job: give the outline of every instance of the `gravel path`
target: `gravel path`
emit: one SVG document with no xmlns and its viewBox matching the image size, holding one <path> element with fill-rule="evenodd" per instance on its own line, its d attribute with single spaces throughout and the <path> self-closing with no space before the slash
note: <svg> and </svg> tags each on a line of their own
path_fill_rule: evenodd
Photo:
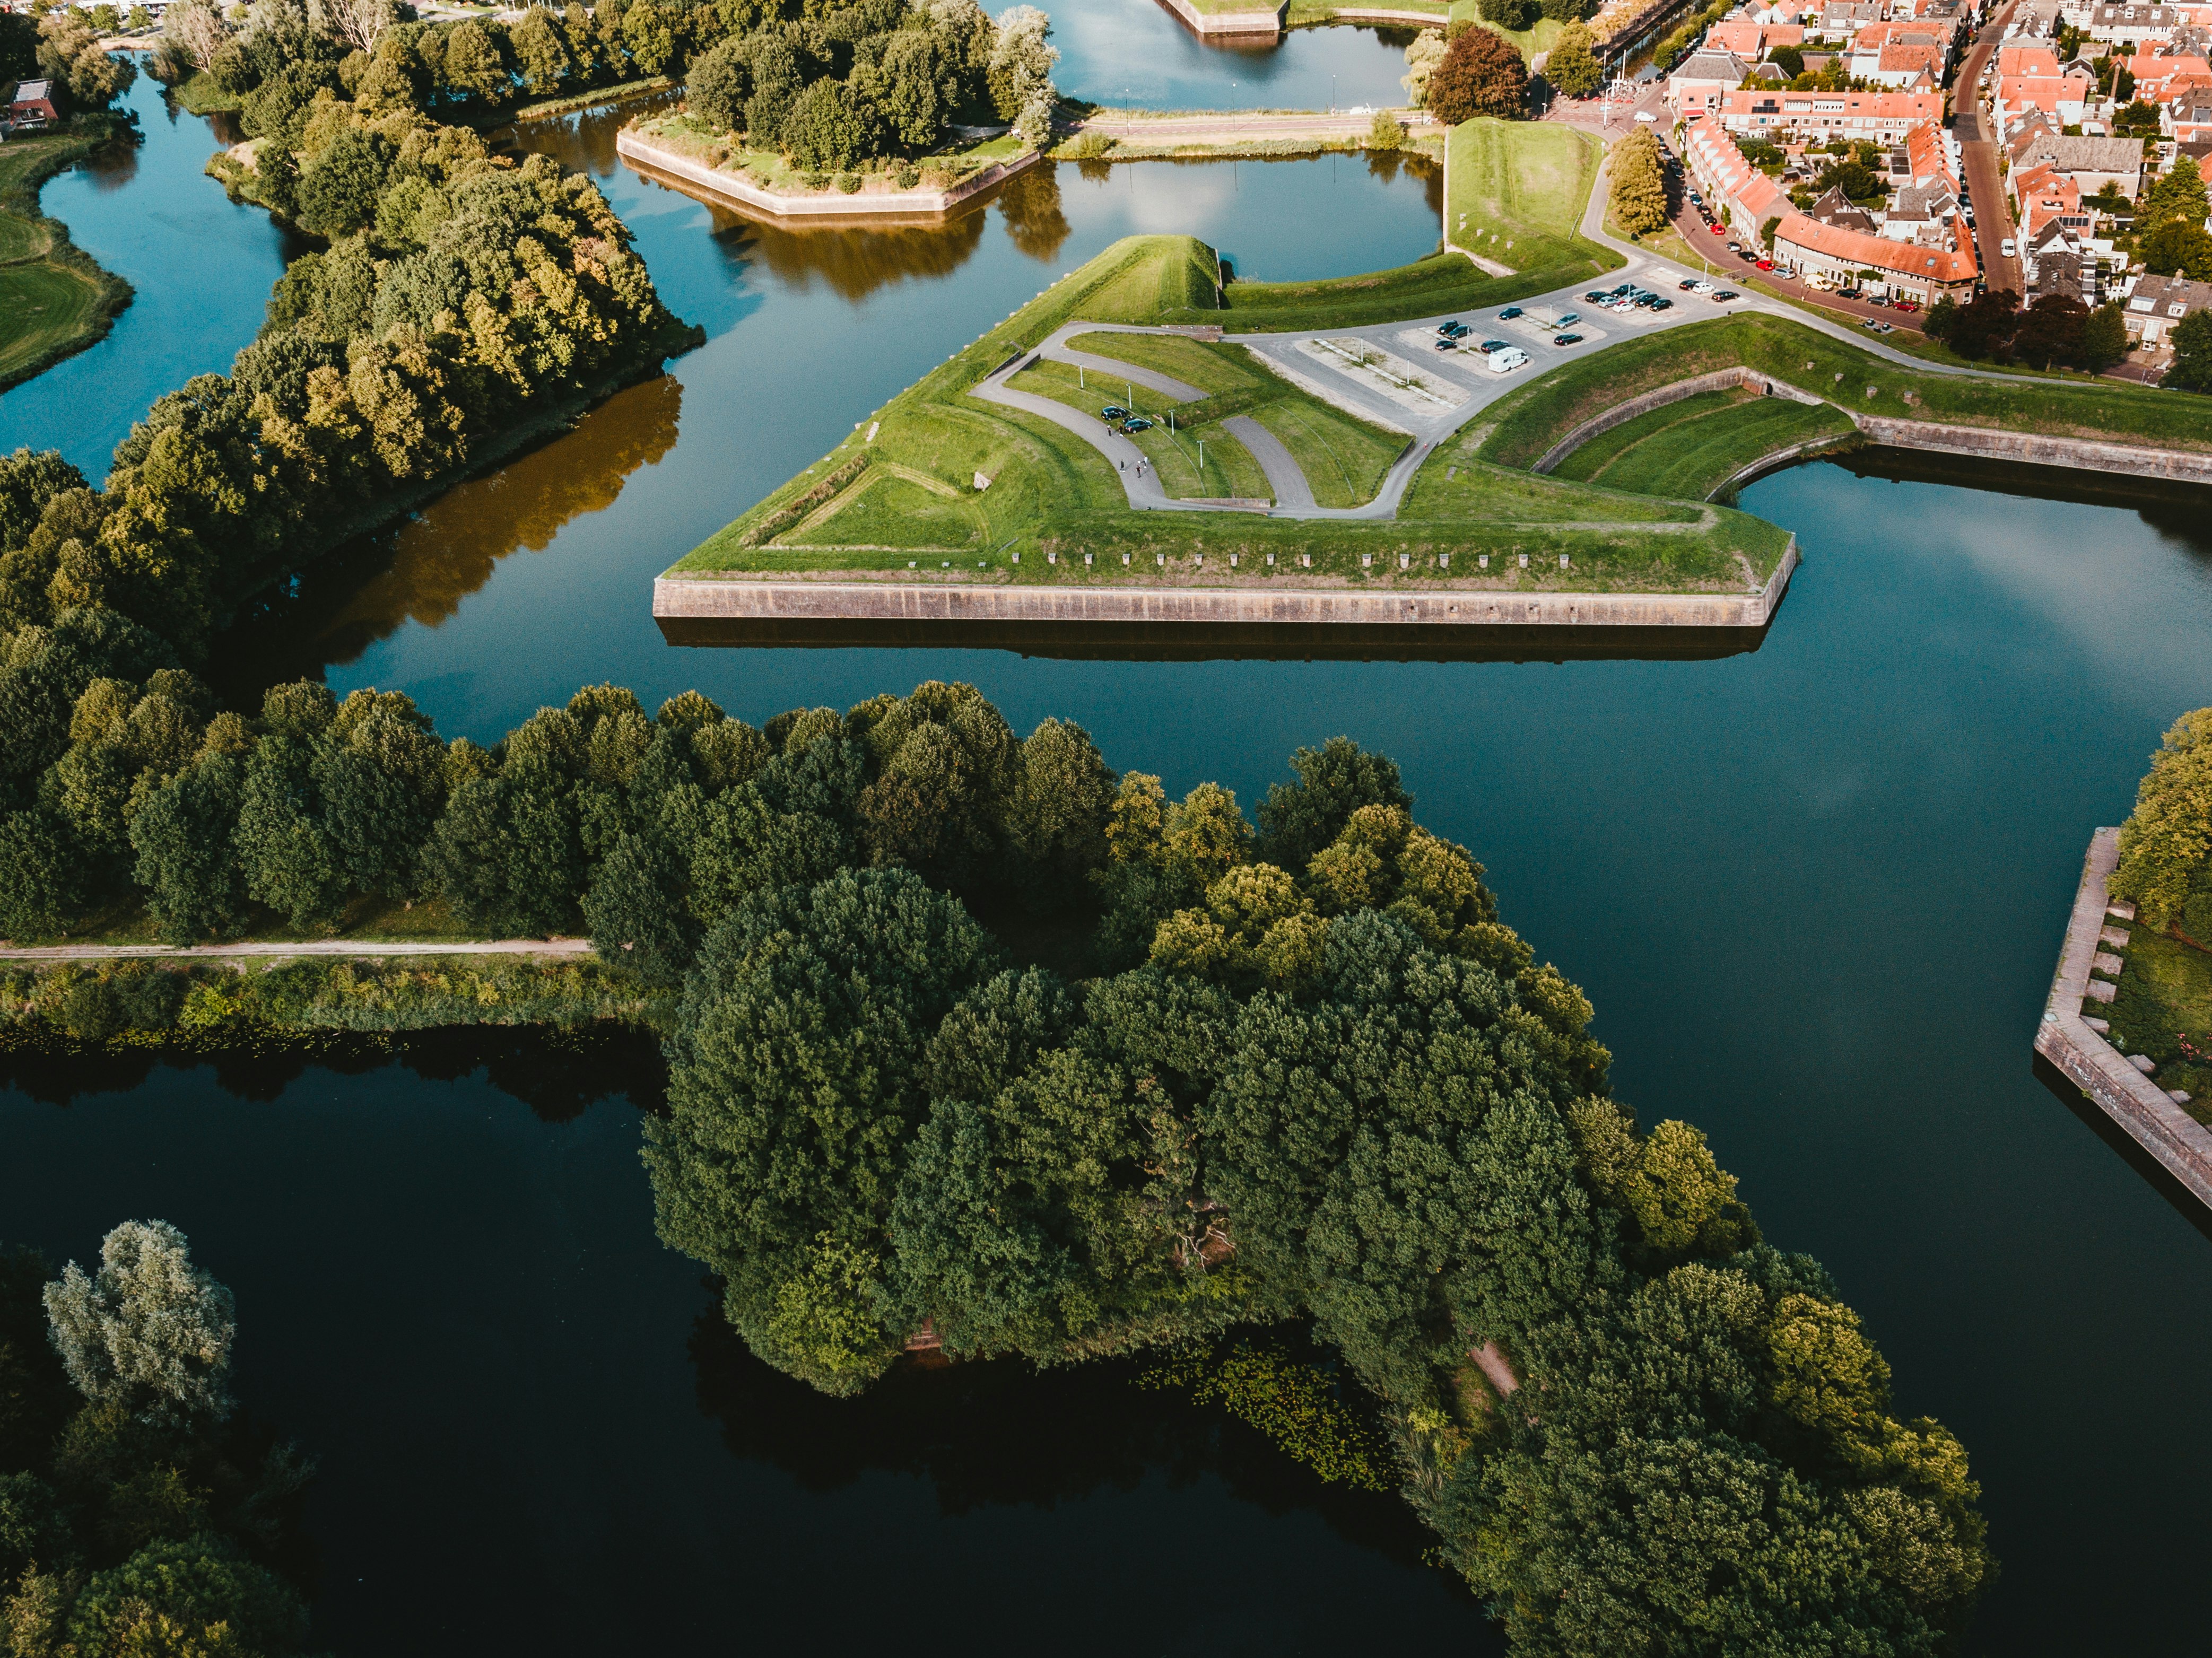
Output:
<svg viewBox="0 0 2212 1658">
<path fill-rule="evenodd" d="M 1221 424 L 1241 441 L 1261 467 L 1276 497 L 1279 507 L 1313 508 L 1317 505 L 1309 483 L 1294 456 L 1274 434 L 1248 415 L 1227 417 Z"/>
<path fill-rule="evenodd" d="M 0 961 L 88 961 L 138 958 L 211 959 L 258 957 L 336 957 L 364 958 L 498 955 L 570 957 L 589 955 L 593 946 L 588 938 L 556 938 L 549 939 L 515 939 L 443 942 L 364 941 L 336 939 L 282 943 L 246 942 L 180 947 L 154 944 L 122 945 L 67 944 L 42 947 L 0 947 Z"/>
</svg>

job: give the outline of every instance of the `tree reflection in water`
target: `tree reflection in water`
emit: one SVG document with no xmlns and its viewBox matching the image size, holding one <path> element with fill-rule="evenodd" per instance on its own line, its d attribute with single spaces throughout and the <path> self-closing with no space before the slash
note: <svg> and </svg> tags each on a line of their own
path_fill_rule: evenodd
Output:
<svg viewBox="0 0 2212 1658">
<path fill-rule="evenodd" d="M 490 1085 L 525 1103 L 543 1123 L 573 1121 L 598 1101 L 625 1095 L 643 1110 L 659 1110 L 665 1096 L 665 1071 L 652 1033 L 620 1028 L 448 1027 L 405 1034 L 386 1041 L 335 1031 L 314 1044 L 235 1039 L 204 1054 L 178 1048 L 55 1047 L 0 1054 L 0 1089 L 12 1089 L 40 1103 L 68 1107 L 95 1096 L 128 1092 L 143 1084 L 158 1068 L 208 1068 L 226 1094 L 250 1101 L 272 1102 L 312 1069 L 351 1077 L 402 1068 L 428 1082 L 454 1081 L 482 1072 Z"/>
<path fill-rule="evenodd" d="M 1139 1387 L 1145 1359 L 1099 1359 L 1039 1372 L 1018 1359 L 947 1363 L 933 1353 L 905 1357 L 862 1396 L 832 1400 L 756 1359 L 716 1307 L 699 1317 L 690 1343 L 701 1411 L 720 1422 L 732 1455 L 779 1468 L 810 1491 L 831 1492 L 878 1472 L 928 1478 L 944 1513 L 952 1516 L 1000 1504 L 1051 1506 L 1108 1489 L 1128 1491 L 1158 1474 L 1175 1491 L 1209 1476 L 1270 1515 L 1311 1512 L 1346 1540 L 1403 1564 L 1417 1564 L 1434 1540 L 1397 1495 L 1329 1485 L 1218 1406 L 1194 1406 L 1181 1389 Z M 1304 1357 L 1327 1358 L 1285 1326 L 1267 1334 Z"/>
</svg>

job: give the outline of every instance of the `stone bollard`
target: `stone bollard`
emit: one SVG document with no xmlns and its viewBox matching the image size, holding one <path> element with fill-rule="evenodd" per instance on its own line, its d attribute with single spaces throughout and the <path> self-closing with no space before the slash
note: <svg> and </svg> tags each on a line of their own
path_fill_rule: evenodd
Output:
<svg viewBox="0 0 2212 1658">
<path fill-rule="evenodd" d="M 1528 566 L 1528 556 L 1524 553 L 1518 556 L 1518 564 L 1520 568 L 1526 569 Z"/>
<path fill-rule="evenodd" d="M 1450 555 L 1447 553 L 1437 555 L 1437 567 L 1442 569 L 1449 569 Z"/>
<path fill-rule="evenodd" d="M 1488 555 L 1480 555 L 1478 558 L 1478 568 L 1486 570 L 1488 567 Z"/>
<path fill-rule="evenodd" d="M 1570 566 L 1570 558 L 1568 555 L 1561 554 L 1559 558 L 1559 568 L 1563 570 L 1568 569 Z"/>
<path fill-rule="evenodd" d="M 1364 552 L 1361 556 L 1361 562 L 1363 568 L 1372 567 L 1372 554 Z"/>
<path fill-rule="evenodd" d="M 1399 568 L 1402 570 L 1409 569 L 1411 562 L 1411 555 L 1401 552 L 1398 558 Z"/>
<path fill-rule="evenodd" d="M 1311 568 L 1311 554 L 1303 553 L 1299 556 L 1302 567 Z"/>
</svg>

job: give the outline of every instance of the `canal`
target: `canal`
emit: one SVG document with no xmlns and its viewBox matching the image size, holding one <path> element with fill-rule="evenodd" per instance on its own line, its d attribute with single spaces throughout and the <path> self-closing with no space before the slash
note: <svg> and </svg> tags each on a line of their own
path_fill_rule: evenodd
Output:
<svg viewBox="0 0 2212 1658">
<path fill-rule="evenodd" d="M 1481 857 L 1509 919 L 1592 996 L 1620 1090 L 1647 1121 L 1679 1115 L 1706 1127 L 1772 1242 L 1823 1259 L 1895 1367 L 1899 1411 L 1941 1417 L 1969 1447 L 2003 1569 L 1971 1643 L 1988 1654 L 2185 1649 L 2198 1637 L 2193 1579 L 2212 1454 L 2186 1427 L 2212 1353 L 2212 1264 L 2204 1230 L 2031 1069 L 2028 1046 L 2089 829 L 2119 820 L 2161 728 L 2212 696 L 2212 532 L 2197 500 L 2093 501 L 2050 479 L 1814 465 L 1759 481 L 1741 504 L 1799 532 L 1807 562 L 1760 649 L 1717 662 L 1076 662 L 970 651 L 675 651 L 646 614 L 649 577 L 945 354 L 1120 234 L 1185 228 L 1221 241 L 1255 276 L 1312 276 L 1396 264 L 1434 241 L 1431 181 L 1353 161 L 1052 171 L 945 232 L 800 235 L 727 220 L 611 164 L 611 123 L 587 118 L 529 135 L 601 177 L 675 309 L 707 327 L 707 347 L 304 589 L 289 616 L 305 644 L 259 639 L 260 666 L 409 690 L 453 733 L 487 738 L 582 682 L 613 678 L 652 701 L 696 684 L 745 718 L 954 677 L 975 682 L 1022 730 L 1049 713 L 1080 720 L 1116 766 L 1162 772 L 1171 792 L 1216 777 L 1252 805 L 1292 747 L 1342 730 L 1399 758 L 1425 823 Z M 410 1067 L 161 1067 L 16 1076 L 0 1100 L 0 1235 L 84 1260 L 118 1218 L 163 1215 L 239 1295 L 244 1400 L 323 1459 L 309 1517 L 325 1569 L 316 1639 L 340 1654 L 685 1646 L 747 1635 L 842 1650 L 941 1625 L 987 1650 L 1036 1637 L 1079 1651 L 1231 1652 L 1494 1639 L 1388 1501 L 1349 1500 L 1106 1371 L 1030 1380 L 990 1368 L 915 1376 L 860 1406 L 816 1402 L 732 1352 L 694 1267 L 654 1244 L 632 1098 L 559 1059 L 463 1048 Z M 61 434 L 79 412 L 49 389 L 35 416 Z"/>
</svg>

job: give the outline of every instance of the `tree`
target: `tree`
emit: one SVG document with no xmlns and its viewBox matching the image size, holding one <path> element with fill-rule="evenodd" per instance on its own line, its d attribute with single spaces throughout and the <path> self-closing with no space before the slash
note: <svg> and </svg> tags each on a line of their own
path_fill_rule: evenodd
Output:
<svg viewBox="0 0 2212 1658">
<path fill-rule="evenodd" d="M 1407 94 L 1408 102 L 1417 107 L 1425 107 L 1430 78 L 1445 54 L 1448 46 L 1443 30 L 1431 27 L 1420 29 L 1406 49 L 1407 73 L 1401 80 Z"/>
<path fill-rule="evenodd" d="M 510 37 L 518 66 L 528 91 L 538 97 L 550 97 L 570 81 L 574 68 L 568 48 L 547 8 L 533 4 L 511 31 Z"/>
<path fill-rule="evenodd" d="M 1392 152 L 1401 148 L 1404 138 L 1404 131 L 1393 113 L 1386 110 L 1378 110 L 1373 118 L 1366 141 L 1366 149 Z"/>
<path fill-rule="evenodd" d="M 1526 116 L 1528 76 L 1519 52 L 1499 35 L 1488 29 L 1470 27 L 1451 39 L 1443 59 L 1430 78 L 1429 108 L 1449 126 L 1484 114 L 1516 120 Z"/>
<path fill-rule="evenodd" d="M 339 133 L 301 173 L 298 188 L 299 218 L 302 228 L 331 239 L 342 237 L 373 222 L 396 154 L 392 143 L 380 133 L 349 125 Z"/>
<path fill-rule="evenodd" d="M 2122 306 L 2116 301 L 2100 307 L 2090 313 L 2082 329 L 2078 359 L 2081 366 L 2095 373 L 2122 361 L 2130 349 Z"/>
<path fill-rule="evenodd" d="M 633 65 L 639 75 L 653 77 L 665 73 L 675 64 L 680 48 L 668 13 L 653 0 L 633 0 L 623 15 L 622 38 Z"/>
<path fill-rule="evenodd" d="M 2088 310 L 2079 300 L 2063 294 L 2050 294 L 2039 297 L 2023 313 L 2011 348 L 2015 359 L 2037 367 L 2047 367 L 2055 363 L 2075 363 L 2081 361 Z"/>
<path fill-rule="evenodd" d="M 2199 311 L 2186 316 L 2168 336 L 2172 348 L 2172 359 L 2161 384 L 2185 391 L 2212 392 L 2212 313 Z"/>
<path fill-rule="evenodd" d="M 439 77 L 443 85 L 462 98 L 474 97 L 495 106 L 510 100 L 514 91 L 513 77 L 493 34 L 483 25 L 472 20 L 458 24 L 446 37 L 443 62 Z"/>
<path fill-rule="evenodd" d="M 1347 736 L 1332 737 L 1318 748 L 1301 746 L 1290 759 L 1296 783 L 1272 785 L 1258 811 L 1258 837 L 1254 855 L 1293 872 L 1303 872 L 1311 857 L 1334 841 L 1359 810 L 1374 805 L 1410 810 L 1413 801 L 1402 787 L 1398 767 L 1388 757 L 1366 751 Z"/>
<path fill-rule="evenodd" d="M 132 1222 L 121 1223 L 102 1239 L 100 1270 L 90 1278 L 72 1260 L 44 1293 L 52 1339 L 71 1383 L 94 1403 L 119 1406 L 151 1423 L 221 1422 L 233 1408 L 226 1384 L 236 1322 L 229 1291 L 191 1264 L 186 1239 L 167 1222 Z"/>
<path fill-rule="evenodd" d="M 2112 896 L 2135 902 L 2142 923 L 2158 929 L 2169 926 L 2185 902 L 2196 873 L 2212 848 L 2212 708 L 2184 714 L 2167 731 L 2149 770 L 2139 784 L 2135 807 L 2119 835 L 2118 862 L 2107 887 Z M 2212 324 L 2199 331 L 2200 352 L 2212 359 Z"/>
<path fill-rule="evenodd" d="M 266 1568 L 244 1558 L 234 1546 L 216 1537 L 202 1534 L 143 1547 L 119 1566 L 93 1575 L 70 1610 L 67 1627 L 73 1650 L 82 1658 L 139 1658 L 157 1654 L 182 1658 L 220 1658 L 295 1651 L 307 1637 L 307 1612 L 297 1593 Z"/>
<path fill-rule="evenodd" d="M 1950 325 L 1948 343 L 1952 349 L 1970 360 L 1997 355 L 2002 361 L 2017 324 L 2019 296 L 2010 289 L 1997 289 L 1978 295 L 1966 305 L 1960 307 Z"/>
<path fill-rule="evenodd" d="M 1603 67 L 1594 51 L 1595 37 L 1586 24 L 1577 21 L 1567 24 L 1547 52 L 1543 72 L 1545 78 L 1563 95 L 1577 98 L 1587 97 L 1599 89 L 1604 79 Z"/>
<path fill-rule="evenodd" d="M 793 1341 L 797 1311 L 835 1303 L 846 1321 L 876 1272 L 871 1240 L 888 1216 L 908 1141 L 927 1111 L 924 1051 L 946 1012 L 996 966 L 994 947 L 959 905 L 905 871 L 844 872 L 811 889 L 786 888 L 750 897 L 709 934 L 680 1005 L 672 1036 L 668 1116 L 647 1127 L 644 1156 L 654 1182 L 659 1235 L 723 1276 L 728 1316 L 759 1356 L 832 1392 L 853 1392 L 889 1362 L 902 1333 L 875 1325 L 862 1336 L 848 1331 L 829 1355 Z"/>
<path fill-rule="evenodd" d="M 399 19 L 395 0 L 315 0 L 330 31 L 356 51 L 374 54 L 383 34 Z"/>
<path fill-rule="evenodd" d="M 1668 222 L 1667 193 L 1657 142 L 1646 129 L 1638 128 L 1614 144 L 1609 161 L 1610 200 L 1614 217 L 1633 235 L 1663 228 Z"/>
<path fill-rule="evenodd" d="M 689 110 L 720 130 L 733 131 L 744 126 L 745 103 L 751 92 L 749 58 L 744 42 L 733 38 L 721 41 L 692 64 L 686 80 L 686 96 Z"/>
<path fill-rule="evenodd" d="M 1516 32 L 1527 30 L 1534 25 L 1541 13 L 1538 0 L 1480 0 L 1480 15 L 1484 22 L 1493 24 L 1503 29 Z"/>
<path fill-rule="evenodd" d="M 244 768 L 237 755 L 207 754 L 151 791 L 131 822 L 130 840 L 137 858 L 134 872 L 163 939 L 183 945 L 244 930 L 249 895 L 233 840 L 243 793 Z"/>
<path fill-rule="evenodd" d="M 1955 327 L 1960 309 L 1954 295 L 1944 294 L 1928 307 L 1923 322 L 1923 331 L 1927 337 L 1939 341 L 1948 340 Z"/>
<path fill-rule="evenodd" d="M 1087 732 L 1079 726 L 1048 718 L 1021 745 L 1018 773 L 1003 811 L 1009 846 L 1030 865 L 1032 902 L 1048 909 L 1080 901 L 1086 890 L 1086 877 L 1106 859 L 1105 826 L 1119 780 L 1108 767 Z"/>
<path fill-rule="evenodd" d="M 2148 272 L 2179 275 L 2199 280 L 2212 278 L 2212 237 L 2199 222 L 2174 218 L 2163 221 L 2142 236 L 2138 251 Z"/>
<path fill-rule="evenodd" d="M 781 142 L 795 167 L 809 172 L 830 172 L 848 169 L 861 155 L 866 136 L 845 84 L 826 76 L 814 82 L 800 94 L 781 124 Z"/>
<path fill-rule="evenodd" d="M 166 9 L 162 21 L 163 46 L 194 70 L 204 72 L 210 68 L 217 53 L 231 40 L 233 32 L 217 8 L 205 0 L 180 0 Z"/>
<path fill-rule="evenodd" d="M 137 70 L 127 56 L 106 53 L 99 46 L 100 33 L 85 13 L 73 6 L 50 11 L 39 21 L 38 67 L 43 74 L 66 85 L 73 100 L 89 108 L 103 108 L 135 82 Z"/>
<path fill-rule="evenodd" d="M 2195 157 L 2184 154 L 2178 155 L 2171 167 L 2152 183 L 2142 197 L 2140 227 L 2148 231 L 2176 221 L 2201 228 L 2212 208 L 2208 206 L 2207 189 Z M 2153 270 L 2164 268 L 2153 264 Z"/>
<path fill-rule="evenodd" d="M 1015 4 L 999 16 L 986 78 L 994 108 L 1001 119 L 1016 123 L 1035 110 L 1048 113 L 1059 95 L 1050 76 L 1060 53 L 1048 43 L 1050 20 L 1042 10 L 1028 4 Z"/>
</svg>

